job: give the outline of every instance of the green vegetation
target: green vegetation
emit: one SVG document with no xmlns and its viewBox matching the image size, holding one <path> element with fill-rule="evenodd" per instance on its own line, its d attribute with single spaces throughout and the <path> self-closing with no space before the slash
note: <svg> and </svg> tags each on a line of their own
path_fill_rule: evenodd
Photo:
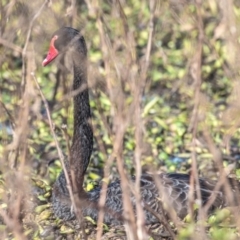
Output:
<svg viewBox="0 0 240 240">
<path fill-rule="evenodd" d="M 89 85 L 91 89 L 91 103 L 95 141 L 92 159 L 85 178 L 85 189 L 90 190 L 102 179 L 106 161 L 113 151 L 116 130 L 113 126 L 119 111 L 128 119 L 124 139 L 123 154 L 126 170 L 130 175 L 135 173 L 134 151 L 137 144 L 135 137 L 134 111 L 131 107 L 135 97 L 135 90 L 139 87 L 143 77 L 144 92 L 141 96 L 141 110 L 142 128 L 141 163 L 143 170 L 152 169 L 170 172 L 190 172 L 193 154 L 197 153 L 198 175 L 217 179 L 219 175 L 214 149 L 220 149 L 223 154 L 223 166 L 232 177 L 240 178 L 239 160 L 240 118 L 239 69 L 240 37 L 240 5 L 237 0 L 232 2 L 212 0 L 204 1 L 198 5 L 190 1 L 152 1 L 148 0 L 108 1 L 98 0 L 76 1 L 76 5 L 71 6 L 71 1 L 47 1 L 42 10 L 43 1 L 13 1 L 1 0 L 0 33 L 0 142 L 0 192 L 1 206 L 0 239 L 21 239 L 22 232 L 30 239 L 65 239 L 73 238 L 81 239 L 79 229 L 54 218 L 50 206 L 51 187 L 61 170 L 59 159 L 49 125 L 44 105 L 31 73 L 34 73 L 48 102 L 56 133 L 63 152 L 67 157 L 69 140 L 73 130 L 72 104 L 69 92 L 71 88 L 71 76 L 68 71 L 60 69 L 56 63 L 43 68 L 41 64 L 48 49 L 52 33 L 61 26 L 71 26 L 82 31 L 88 45 L 89 57 Z M 240 226 L 231 209 L 224 209 L 209 217 L 204 224 L 208 239 L 238 239 Z M 201 239 L 200 222 L 196 223 L 190 220 L 186 222 L 177 235 L 177 239 Z M 105 240 L 112 236 L 124 236 L 124 230 L 104 226 Z M 86 232 L 94 239 L 96 232 L 96 223 L 87 218 Z M 119 176 L 115 162 L 111 166 L 111 180 Z M 146 62 L 148 40 L 151 39 L 151 51 L 148 67 Z M 28 198 L 32 188 L 38 191 L 37 198 Z M 6 219 L 20 226 L 14 230 Z M 142 74 L 147 65 L 147 74 Z M 149 38 L 153 28 L 153 38 Z M 155 4 L 153 10 L 150 3 Z M 18 217 L 21 221 L 15 222 Z"/>
</svg>

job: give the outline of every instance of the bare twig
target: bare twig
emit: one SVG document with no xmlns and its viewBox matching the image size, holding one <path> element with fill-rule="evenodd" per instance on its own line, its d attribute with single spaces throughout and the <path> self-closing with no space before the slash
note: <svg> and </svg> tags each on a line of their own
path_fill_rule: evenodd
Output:
<svg viewBox="0 0 240 240">
<path fill-rule="evenodd" d="M 0 44 L 1 44 L 11 49 L 20 53 L 24 52 L 22 51 L 24 50 L 20 47 L 12 43 L 11 43 L 5 39 L 1 38 L 0 39 Z"/>
<path fill-rule="evenodd" d="M 201 72 L 202 62 L 202 52 L 204 36 L 203 23 L 201 12 L 202 3 L 201 0 L 196 0 L 197 14 L 198 37 L 198 44 L 196 53 L 192 64 L 191 75 L 194 80 L 195 84 L 195 91 L 194 106 L 193 113 L 191 121 L 191 124 L 189 128 L 192 132 L 192 144 L 193 148 L 192 153 L 192 165 L 190 181 L 190 189 L 189 193 L 190 211 L 191 217 L 193 220 L 194 202 L 194 192 L 196 188 L 197 197 L 200 201 L 201 195 L 199 179 L 197 168 L 196 153 L 196 146 L 197 132 L 199 113 L 201 90 L 200 90 L 202 82 Z M 201 210 L 202 204 L 199 200 L 200 206 L 199 215 L 201 220 L 205 220 Z M 205 229 L 202 223 L 200 227 L 202 237 L 206 236 L 205 235 Z"/>
<path fill-rule="evenodd" d="M 134 99 L 134 103 L 133 101 L 135 111 L 134 115 L 135 129 L 135 135 L 136 145 L 134 153 L 134 157 L 136 168 L 135 194 L 136 202 L 137 224 L 138 239 L 146 239 L 146 234 L 144 231 L 144 213 L 141 202 L 142 202 L 141 195 L 141 186 L 140 181 L 142 173 L 141 162 L 141 153 L 143 146 L 143 125 L 141 115 L 141 108 L 142 96 L 143 96 L 146 83 L 147 73 L 149 62 L 152 44 L 153 33 L 154 27 L 154 13 L 156 5 L 156 0 L 151 0 L 149 3 L 150 7 L 150 11 L 149 32 L 148 41 L 144 63 L 142 67 L 140 77 L 136 77 L 135 84 L 132 88 Z"/>
<path fill-rule="evenodd" d="M 49 1 L 50 0 L 45 0 L 41 7 L 38 10 L 30 22 L 26 39 L 22 52 L 22 62 L 23 60 L 22 67 L 22 84 L 21 82 L 22 89 L 22 93 L 25 87 L 26 75 L 26 55 L 31 34 L 33 26 L 33 25 L 35 21 L 40 15 L 46 5 Z"/>
<path fill-rule="evenodd" d="M 77 206 L 76 201 L 78 198 L 74 196 L 73 191 L 71 186 L 71 182 L 69 177 L 67 168 L 64 161 L 64 157 L 59 145 L 56 134 L 55 135 L 54 126 L 51 117 L 49 109 L 48 104 L 45 97 L 44 96 L 38 83 L 34 73 L 32 73 L 33 78 L 40 93 L 40 94 L 45 106 L 49 122 L 51 132 L 55 142 L 58 153 L 58 154 L 62 167 L 66 180 L 69 193 L 73 209 L 80 223 L 82 222 L 80 209 Z M 83 228 L 83 233 L 85 236 L 85 232 Z M 86 235 L 84 238 L 86 239 Z M 81 224 L 81 228 L 82 226 L 82 224 Z"/>
<path fill-rule="evenodd" d="M 163 224 L 163 225 L 167 230 L 172 238 L 173 239 L 177 238 L 176 237 L 176 236 L 169 224 L 169 223 L 164 215 L 164 213 L 162 216 L 156 212 L 152 210 L 152 208 L 146 204 L 144 204 L 144 208 L 159 220 L 160 223 Z"/>
<path fill-rule="evenodd" d="M 15 237 L 19 240 L 23 240 L 27 239 L 22 230 L 23 230 L 21 226 L 18 222 L 13 221 L 8 215 L 6 212 L 1 209 L 0 210 L 0 214 L 4 220 L 4 221 L 7 225 L 13 232 Z"/>
<path fill-rule="evenodd" d="M 109 59 L 109 52 L 109 48 L 110 42 L 109 44 L 108 38 L 104 32 L 103 24 L 103 17 L 100 10 L 97 0 L 94 5 L 97 6 L 97 25 L 99 32 L 101 40 L 101 44 L 104 60 L 106 75 L 107 86 L 111 101 L 116 104 L 116 115 L 114 119 L 114 127 L 116 130 L 114 144 L 114 149 L 113 151 L 117 160 L 117 165 L 121 180 L 121 185 L 123 201 L 124 211 L 123 215 L 126 222 L 127 222 L 126 226 L 127 234 L 129 239 L 137 239 L 134 214 L 131 203 L 130 198 L 130 192 L 128 186 L 128 181 L 124 169 L 123 164 L 122 149 L 123 139 L 126 127 L 128 123 L 128 118 L 127 120 L 124 114 L 125 111 L 124 106 L 124 101 L 120 98 L 116 99 L 115 94 L 114 96 L 114 91 L 111 74 L 111 67 Z M 102 224 L 101 224 L 103 216 L 101 213 L 98 222 L 98 228 L 97 239 L 100 239 L 102 232 Z M 121 82 L 118 82 L 118 94 L 123 96 L 122 88 L 121 86 Z M 116 65 L 115 63 L 116 71 L 118 73 Z M 104 184 L 105 190 L 106 188 L 106 184 Z M 120 76 L 117 74 L 118 78 Z M 103 195 L 102 201 L 104 197 Z"/>
</svg>

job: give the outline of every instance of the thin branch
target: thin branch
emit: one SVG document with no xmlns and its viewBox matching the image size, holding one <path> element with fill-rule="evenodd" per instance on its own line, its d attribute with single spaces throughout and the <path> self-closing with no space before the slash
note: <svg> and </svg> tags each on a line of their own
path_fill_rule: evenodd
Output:
<svg viewBox="0 0 240 240">
<path fill-rule="evenodd" d="M 109 61 L 111 57 L 111 47 L 109 51 L 109 43 L 108 38 L 104 31 L 104 26 L 103 17 L 99 6 L 99 2 L 97 0 L 92 4 L 96 6 L 97 18 L 97 25 L 101 41 L 101 46 L 103 54 L 103 58 L 105 67 L 107 87 L 110 99 L 115 107 L 114 127 L 116 130 L 114 143 L 114 149 L 113 151 L 117 160 L 117 166 L 121 181 L 122 196 L 123 206 L 123 212 L 124 218 L 127 224 L 125 226 L 128 238 L 131 239 L 137 239 L 135 220 L 134 213 L 130 198 L 130 193 L 128 185 L 128 180 L 124 170 L 123 157 L 122 148 L 125 131 L 128 124 L 129 119 L 124 115 L 125 109 L 123 98 L 116 98 L 114 94 L 114 85 L 112 82 L 111 65 L 113 61 Z M 103 215 L 101 213 L 101 217 L 98 221 L 98 228 L 97 239 L 100 239 L 102 232 L 102 225 L 101 223 Z M 117 79 L 119 82 L 115 83 L 118 87 L 118 95 L 124 96 L 123 90 L 121 84 L 121 79 Z M 118 72 L 117 64 L 115 65 L 117 74 Z M 106 184 L 104 184 L 105 190 L 106 188 Z M 117 75 L 119 78 L 120 76 L 118 73 Z"/>
<path fill-rule="evenodd" d="M 46 5 L 49 1 L 50 0 L 45 0 L 41 7 L 38 10 L 30 22 L 26 39 L 24 46 L 22 50 L 22 83 L 21 81 L 22 91 L 23 91 L 25 87 L 26 67 L 26 56 L 27 50 L 31 35 L 33 25 L 35 21 L 40 15 Z"/>
<path fill-rule="evenodd" d="M 3 211 L 0 207 L 0 214 L 2 217 L 7 226 L 12 230 L 14 235 L 17 238 L 15 239 L 22 240 L 27 240 L 27 239 L 23 232 L 21 227 L 19 227 L 20 225 L 19 223 L 14 221 L 10 218 L 6 212 L 7 211 Z"/>
<path fill-rule="evenodd" d="M 0 38 L 0 44 L 4 45 L 4 46 L 9 48 L 20 53 L 24 52 L 22 51 L 24 50 L 20 47 L 10 42 L 9 41 L 2 38 Z"/>
<path fill-rule="evenodd" d="M 170 225 L 165 216 L 164 217 L 164 213 L 162 217 L 160 214 L 153 210 L 152 209 L 149 205 L 145 204 L 144 203 L 144 208 L 154 216 L 155 216 L 156 220 L 157 218 L 162 225 L 163 223 L 163 225 L 169 233 L 172 238 L 172 239 L 176 239 L 176 235 L 175 234 L 170 226 Z"/>
<path fill-rule="evenodd" d="M 204 36 L 203 21 L 201 12 L 202 10 L 202 4 L 201 0 L 196 0 L 197 16 L 198 38 L 197 49 L 191 67 L 191 76 L 195 83 L 195 87 L 194 92 L 195 90 L 194 106 L 193 113 L 189 130 L 192 131 L 192 144 L 193 148 L 191 154 L 192 161 L 190 181 L 189 200 L 190 212 L 192 220 L 193 218 L 194 206 L 195 190 L 196 190 L 198 200 L 202 199 L 201 196 L 200 186 L 198 172 L 197 168 L 196 151 L 196 146 L 197 132 L 199 115 L 199 111 L 201 95 L 201 90 L 202 78 L 201 74 L 202 64 L 202 53 Z M 200 201 L 200 207 L 198 212 L 200 220 L 204 221 L 204 215 L 202 210 L 202 202 Z M 206 237 L 205 234 L 205 228 L 202 223 L 200 226 L 201 235 Z"/>
<path fill-rule="evenodd" d="M 144 219 L 145 219 L 142 205 L 141 192 L 141 184 L 140 184 L 142 172 L 141 159 L 143 144 L 143 129 L 141 105 L 142 101 L 142 97 L 144 93 L 147 77 L 147 73 L 152 45 L 152 41 L 154 28 L 154 13 L 156 5 L 156 0 L 151 0 L 149 4 L 150 6 L 150 10 L 149 31 L 148 42 L 146 51 L 145 60 L 144 65 L 143 63 L 141 74 L 139 78 L 136 78 L 135 84 L 132 88 L 134 97 L 134 107 L 135 111 L 134 113 L 135 131 L 135 135 L 136 145 L 134 153 L 134 158 L 136 167 L 135 194 L 136 201 L 137 225 L 137 231 L 139 239 L 146 239 L 146 234 L 144 231 L 144 224 L 145 226 Z"/>
<path fill-rule="evenodd" d="M 51 117 L 50 112 L 47 101 L 42 92 L 34 73 L 32 71 L 32 75 L 35 82 L 38 90 L 39 90 L 42 100 L 43 100 L 49 122 L 50 129 L 57 149 L 58 154 L 62 167 L 66 180 L 69 193 L 73 209 L 76 214 L 77 220 L 78 218 L 79 223 L 82 223 L 81 214 L 79 209 L 77 206 L 75 197 L 71 186 L 71 182 L 69 176 L 66 165 L 65 164 L 64 157 L 59 145 L 56 134 L 55 135 L 54 126 Z M 83 228 L 82 230 L 84 235 L 85 235 L 85 232 Z M 81 226 L 82 228 L 82 224 L 80 224 Z M 86 235 L 84 238 L 86 239 Z"/>
</svg>

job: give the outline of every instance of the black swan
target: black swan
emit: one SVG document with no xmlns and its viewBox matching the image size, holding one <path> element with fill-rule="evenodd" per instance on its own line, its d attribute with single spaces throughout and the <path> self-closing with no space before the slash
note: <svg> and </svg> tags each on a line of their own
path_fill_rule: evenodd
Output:
<svg viewBox="0 0 240 240">
<path fill-rule="evenodd" d="M 89 98 L 87 84 L 87 48 L 83 36 L 75 29 L 68 27 L 62 27 L 54 33 L 50 44 L 50 48 L 47 56 L 42 64 L 46 66 L 60 54 L 68 54 L 72 62 L 74 78 L 73 81 L 73 89 L 76 93 L 73 98 L 74 106 L 74 132 L 69 156 L 75 176 L 77 185 L 83 194 L 88 204 L 85 204 L 81 209 L 83 216 L 89 216 L 96 220 L 98 216 L 97 204 L 100 196 L 101 187 L 98 187 L 88 192 L 83 191 L 83 179 L 90 160 L 93 144 L 93 134 L 91 124 L 91 114 L 89 102 Z M 143 174 L 141 178 L 141 195 L 143 203 L 148 205 L 154 211 L 161 214 L 162 210 L 159 199 L 164 195 L 164 199 L 168 201 L 175 210 L 177 214 L 180 218 L 184 218 L 188 213 L 188 196 L 190 185 L 190 176 L 186 174 L 171 173 L 173 174 L 159 174 L 158 178 L 161 183 L 162 192 L 160 194 L 151 175 Z M 56 181 L 53 187 L 52 198 L 53 209 L 55 216 L 65 220 L 70 220 L 75 218 L 75 214 L 71 209 L 71 203 L 66 183 L 66 179 L 63 172 L 62 172 Z M 123 208 L 120 183 L 120 179 L 109 184 L 107 191 L 107 198 L 104 206 L 110 211 L 105 211 L 104 220 L 105 224 L 121 224 L 124 220 L 115 216 L 122 216 Z M 199 178 L 200 188 L 203 206 L 207 203 L 214 189 L 216 183 L 212 183 L 205 178 Z M 216 193 L 216 198 L 212 205 L 212 209 L 226 205 L 225 192 L 221 190 Z M 145 210 L 145 224 L 151 224 L 159 221 L 149 212 Z M 134 206 L 135 201 L 132 195 L 131 200 Z M 69 163 L 67 167 L 69 169 Z"/>
</svg>

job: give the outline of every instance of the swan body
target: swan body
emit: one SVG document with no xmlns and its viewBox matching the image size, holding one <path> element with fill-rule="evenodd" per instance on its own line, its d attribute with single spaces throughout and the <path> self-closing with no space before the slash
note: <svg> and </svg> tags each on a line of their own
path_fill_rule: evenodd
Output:
<svg viewBox="0 0 240 240">
<path fill-rule="evenodd" d="M 151 175 L 149 174 L 143 174 L 141 178 L 141 193 L 142 201 L 150 206 L 152 210 L 162 215 L 162 209 L 160 199 L 167 201 L 168 205 L 173 207 L 178 216 L 183 219 L 188 213 L 188 196 L 190 185 L 190 176 L 186 174 L 171 173 L 167 174 L 163 173 L 158 175 L 159 180 L 162 186 L 163 195 L 161 196 Z M 120 180 L 116 180 L 108 185 L 106 196 L 104 222 L 107 224 L 118 225 L 123 222 L 122 215 L 123 210 L 122 197 L 122 192 L 120 184 Z M 75 215 L 73 211 L 71 211 L 71 202 L 68 191 L 66 187 L 66 180 L 64 175 L 62 172 L 54 185 L 53 198 L 53 210 L 56 216 L 64 220 L 70 220 L 75 219 Z M 88 192 L 86 198 L 88 201 L 82 208 L 82 212 L 84 216 L 89 216 L 97 221 L 98 213 L 97 203 L 100 197 L 101 191 L 101 185 Z M 200 186 L 202 201 L 202 205 L 206 204 L 211 196 L 213 190 L 215 186 L 215 184 L 205 179 L 200 178 Z M 217 191 L 217 196 L 211 208 L 211 210 L 225 206 L 225 200 L 222 191 Z M 145 211 L 145 224 L 151 224 L 156 223 L 160 221 L 147 211 Z M 131 196 L 131 201 L 135 206 L 135 200 L 134 196 Z M 61 189 L 61 196 L 59 196 L 59 191 L 56 195 L 56 189 Z"/>
<path fill-rule="evenodd" d="M 98 187 L 88 192 L 83 191 L 83 181 L 85 173 L 89 163 L 93 145 L 93 134 L 91 124 L 91 115 L 87 84 L 87 48 L 83 36 L 75 29 L 68 27 L 64 27 L 54 33 L 50 44 L 50 48 L 47 57 L 43 62 L 43 66 L 47 65 L 59 55 L 68 53 L 72 61 L 74 78 L 73 81 L 73 90 L 80 90 L 73 96 L 74 108 L 74 131 L 69 159 L 71 166 L 74 171 L 76 183 L 80 190 L 79 198 L 83 200 L 81 210 L 84 216 L 89 216 L 96 220 L 98 216 L 98 201 L 100 197 L 101 187 Z M 186 174 L 175 173 L 166 174 L 162 173 L 157 176 L 161 186 L 161 192 L 157 187 L 151 175 L 147 174 L 143 174 L 141 178 L 141 195 L 143 204 L 146 204 L 159 214 L 162 214 L 161 200 L 167 202 L 176 212 L 180 218 L 184 218 L 188 213 L 188 198 L 190 186 L 190 176 Z M 75 218 L 75 214 L 71 209 L 71 203 L 64 173 L 62 172 L 57 179 L 53 187 L 52 198 L 53 211 L 55 216 L 67 221 Z M 122 193 L 120 183 L 120 179 L 108 185 L 106 196 L 104 222 L 107 224 L 119 224 L 123 223 L 122 212 L 123 212 Z M 206 204 L 214 190 L 215 184 L 203 178 L 199 178 L 202 205 Z M 213 209 L 225 206 L 226 202 L 223 190 L 216 192 L 216 198 L 210 209 Z M 159 221 L 149 212 L 145 210 L 145 224 L 155 223 Z M 135 206 L 135 198 L 131 195 L 131 203 Z M 69 164 L 67 168 L 70 176 Z"/>
</svg>

